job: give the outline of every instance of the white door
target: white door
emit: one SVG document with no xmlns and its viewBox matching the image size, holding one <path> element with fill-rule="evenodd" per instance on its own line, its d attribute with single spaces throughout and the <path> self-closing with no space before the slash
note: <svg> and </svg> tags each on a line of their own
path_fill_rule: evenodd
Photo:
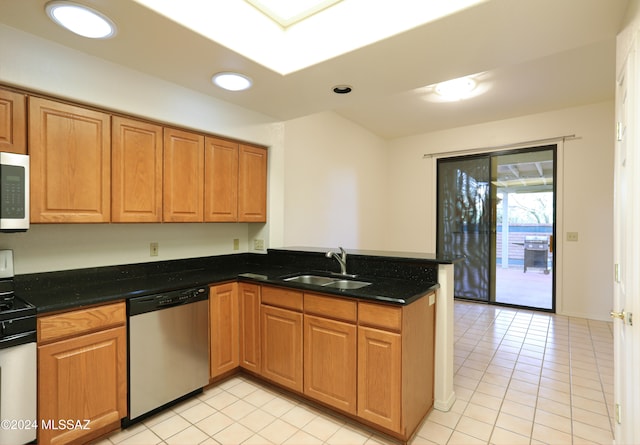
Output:
<svg viewBox="0 0 640 445">
<path fill-rule="evenodd" d="M 618 127 L 615 154 L 614 217 L 614 259 L 616 268 L 612 316 L 614 317 L 614 390 L 615 442 L 619 444 L 636 444 L 640 443 L 640 350 L 640 311 L 638 310 L 640 297 L 640 134 L 640 101 L 637 78 L 640 74 L 637 70 L 636 42 L 635 38 L 622 71 L 619 75 L 616 93 L 616 118 Z M 634 311 L 638 316 L 633 327 L 633 315 Z"/>
</svg>

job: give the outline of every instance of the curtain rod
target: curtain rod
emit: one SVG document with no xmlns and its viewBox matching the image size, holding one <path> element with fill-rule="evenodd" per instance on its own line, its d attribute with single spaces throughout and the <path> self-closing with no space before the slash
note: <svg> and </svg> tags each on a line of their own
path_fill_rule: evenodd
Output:
<svg viewBox="0 0 640 445">
<path fill-rule="evenodd" d="M 463 154 L 479 153 L 490 150 L 490 151 L 494 151 L 502 149 L 512 148 L 526 145 L 539 144 L 563 140 L 561 141 L 581 139 L 574 134 L 571 135 L 567 135 L 541 139 L 525 141 L 500 145 L 480 147 L 460 150 L 428 154 L 424 154 L 422 158 L 431 158 L 439 156 L 448 156 Z"/>
</svg>

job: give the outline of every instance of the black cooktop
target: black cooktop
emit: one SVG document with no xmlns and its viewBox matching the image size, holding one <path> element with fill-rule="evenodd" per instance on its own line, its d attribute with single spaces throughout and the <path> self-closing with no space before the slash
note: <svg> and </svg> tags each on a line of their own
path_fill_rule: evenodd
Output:
<svg viewBox="0 0 640 445">
<path fill-rule="evenodd" d="M 12 302 L 9 307 L 5 306 L 0 307 L 0 321 L 2 321 L 31 316 L 35 317 L 36 313 L 36 307 L 33 305 L 23 300 L 16 296 L 14 296 Z"/>
</svg>

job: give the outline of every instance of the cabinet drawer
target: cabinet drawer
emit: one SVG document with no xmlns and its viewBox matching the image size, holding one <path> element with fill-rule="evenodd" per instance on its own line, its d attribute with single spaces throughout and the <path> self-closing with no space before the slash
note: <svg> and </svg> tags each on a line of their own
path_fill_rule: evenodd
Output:
<svg viewBox="0 0 640 445">
<path fill-rule="evenodd" d="M 325 296 L 314 294 L 304 293 L 304 307 L 305 313 L 313 314 L 355 323 L 357 320 L 357 303 L 351 300 Z"/>
<path fill-rule="evenodd" d="M 379 328 L 396 331 L 400 332 L 402 324 L 402 309 L 399 307 L 394 307 L 376 304 L 364 303 L 360 302 L 358 309 L 358 318 L 359 324 Z"/>
<path fill-rule="evenodd" d="M 298 311 L 302 311 L 303 303 L 303 296 L 302 292 L 281 288 L 264 286 L 262 289 L 261 302 L 268 305 L 284 308 L 292 309 Z"/>
<path fill-rule="evenodd" d="M 124 302 L 112 304 L 72 311 L 54 315 L 41 317 L 37 321 L 37 342 L 41 343 L 69 337 L 126 324 L 126 306 Z"/>
</svg>

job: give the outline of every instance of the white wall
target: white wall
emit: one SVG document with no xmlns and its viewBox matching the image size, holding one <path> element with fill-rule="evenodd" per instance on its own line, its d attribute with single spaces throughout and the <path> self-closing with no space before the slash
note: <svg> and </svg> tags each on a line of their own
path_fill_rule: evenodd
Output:
<svg viewBox="0 0 640 445">
<path fill-rule="evenodd" d="M 387 224 L 388 180 L 386 142 L 359 126 L 332 112 L 327 112 L 285 122 L 285 127 L 284 200 L 284 246 L 307 246 L 379 249 L 384 248 Z"/>
<path fill-rule="evenodd" d="M 269 117 L 112 63 L 0 24 L 0 82 L 55 96 L 216 134 L 269 146 L 270 167 L 278 171 L 283 157 L 281 124 Z M 20 234 L 0 234 L 0 249 L 9 248 L 14 249 L 16 273 L 27 273 L 232 253 L 234 237 L 240 240 L 240 252 L 251 250 L 253 237 L 263 238 L 268 246 L 273 224 L 159 224 L 33 225 L 28 232 Z M 277 182 L 269 185 L 268 214 L 281 223 L 282 208 L 281 187 Z M 149 244 L 153 240 L 160 245 L 158 257 L 149 257 Z M 279 227 L 275 236 L 276 242 L 281 239 Z"/>
<path fill-rule="evenodd" d="M 436 234 L 436 206 L 435 157 L 423 159 L 424 154 L 445 154 L 453 151 L 502 145 L 531 140 L 575 134 L 578 139 L 566 141 L 560 149 L 558 163 L 558 235 L 561 239 L 557 240 L 557 313 L 606 320 L 611 306 L 612 287 L 613 195 L 614 102 L 606 102 L 592 105 L 419 135 L 395 140 L 390 143 L 390 196 L 389 207 L 391 216 L 387 249 L 435 252 Z M 565 242 L 566 231 L 579 232 L 579 242 Z"/>
</svg>

